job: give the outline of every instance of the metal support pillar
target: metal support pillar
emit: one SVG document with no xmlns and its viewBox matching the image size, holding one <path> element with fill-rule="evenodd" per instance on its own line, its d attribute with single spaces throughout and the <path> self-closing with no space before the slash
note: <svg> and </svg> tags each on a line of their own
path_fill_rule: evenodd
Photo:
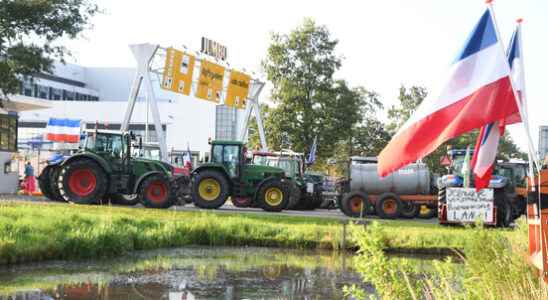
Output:
<svg viewBox="0 0 548 300">
<path fill-rule="evenodd" d="M 253 111 L 254 111 L 255 117 L 257 124 L 259 132 L 259 137 L 261 145 L 261 151 L 266 152 L 268 151 L 262 118 L 260 113 L 259 96 L 261 92 L 264 87 L 265 83 L 260 81 L 254 81 L 250 91 L 250 95 L 251 95 L 248 99 L 246 109 L 244 114 L 244 118 L 240 132 L 240 140 L 244 141 L 247 135 L 248 130 L 249 126 L 249 122 Z"/>
<path fill-rule="evenodd" d="M 162 127 L 157 101 L 155 96 L 151 79 L 149 66 L 159 46 L 146 43 L 144 44 L 135 44 L 129 46 L 137 62 L 137 71 L 134 79 L 129 97 L 125 115 L 121 128 L 122 131 L 128 131 L 138 94 L 144 80 L 145 83 L 147 96 L 149 103 L 146 108 L 148 113 L 149 108 L 151 110 L 158 142 L 160 148 L 161 160 L 168 161 L 167 145 Z"/>
</svg>

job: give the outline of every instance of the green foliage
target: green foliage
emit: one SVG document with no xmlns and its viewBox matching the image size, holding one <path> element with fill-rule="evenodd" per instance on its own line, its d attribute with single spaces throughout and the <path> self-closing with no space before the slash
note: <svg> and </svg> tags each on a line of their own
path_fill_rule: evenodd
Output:
<svg viewBox="0 0 548 300">
<path fill-rule="evenodd" d="M 377 224 L 360 231 L 355 231 L 354 240 L 359 246 L 360 250 L 355 263 L 364 280 L 373 284 L 378 295 L 383 299 L 547 299 L 548 290 L 538 277 L 532 266 L 527 263 L 527 223 L 522 219 L 515 231 L 498 230 L 479 227 L 463 229 L 467 233 L 464 240 L 464 257 L 463 264 L 457 263 L 450 259 L 434 262 L 430 268 L 418 268 L 407 259 L 389 259 L 383 250 L 389 248 L 390 232 Z M 348 287 L 347 292 L 366 300 L 366 293 L 355 287 Z"/>
<path fill-rule="evenodd" d="M 64 54 L 68 52 L 65 47 L 56 45 L 55 41 L 63 37 L 74 38 L 88 26 L 89 19 L 98 12 L 98 7 L 87 0 L 58 0 L 38 1 L 0 0 L 0 101 L 9 95 L 19 91 L 21 77 L 29 77 L 41 72 L 50 72 L 53 59 L 63 60 Z"/>
<path fill-rule="evenodd" d="M 399 103 L 397 106 L 391 106 L 387 112 L 389 121 L 387 125 L 387 129 L 392 135 L 396 133 L 399 128 L 407 121 L 416 109 L 422 102 L 426 98 L 427 94 L 426 88 L 422 87 L 413 86 L 407 89 L 403 84 L 400 88 L 398 97 Z"/>
<path fill-rule="evenodd" d="M 262 64 L 268 78 L 273 83 L 272 96 L 273 106 L 265 110 L 265 125 L 268 135 L 269 147 L 276 149 L 283 147 L 291 147 L 294 151 L 308 153 L 315 137 L 317 136 L 317 156 L 321 162 L 333 155 L 337 142 L 349 140 L 356 125 L 362 123 L 364 111 L 377 104 L 368 101 L 376 98 L 363 88 L 352 88 L 343 80 L 334 80 L 333 75 L 341 65 L 341 59 L 334 53 L 338 41 L 333 39 L 325 26 L 318 26 L 310 19 L 305 19 L 302 25 L 287 34 L 273 34 L 266 58 Z"/>
</svg>

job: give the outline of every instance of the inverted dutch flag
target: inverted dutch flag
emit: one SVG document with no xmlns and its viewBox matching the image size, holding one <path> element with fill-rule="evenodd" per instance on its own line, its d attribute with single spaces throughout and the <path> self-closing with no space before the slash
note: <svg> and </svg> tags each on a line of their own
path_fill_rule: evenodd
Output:
<svg viewBox="0 0 548 300">
<path fill-rule="evenodd" d="M 80 139 L 80 120 L 63 118 L 49 118 L 46 129 L 46 139 L 50 141 L 57 142 L 74 143 L 78 143 Z"/>
<path fill-rule="evenodd" d="M 472 31 L 450 68 L 449 75 L 441 93 L 436 97 L 427 97 L 379 155 L 378 174 L 383 177 L 408 164 L 424 157 L 432 152 L 446 141 L 474 129 L 505 118 L 518 112 L 518 108 L 512 89 L 509 66 L 497 35 L 494 19 L 489 7 L 483 14 Z"/>
<path fill-rule="evenodd" d="M 471 163 L 473 170 L 476 191 L 488 187 L 494 167 L 499 141 L 504 133 L 505 125 L 520 122 L 521 120 L 519 112 L 509 116 L 505 119 L 491 123 L 481 128 L 476 144 L 473 158 Z M 508 62 L 511 68 L 511 75 L 516 92 L 519 98 L 520 104 L 523 108 L 523 101 L 522 97 L 523 85 L 521 73 L 522 72 L 520 56 L 519 33 L 519 26 L 513 33 L 507 52 Z"/>
<path fill-rule="evenodd" d="M 316 159 L 317 141 L 317 136 L 315 136 L 314 140 L 309 153 L 306 163 L 311 165 L 312 164 L 314 163 Z"/>
</svg>

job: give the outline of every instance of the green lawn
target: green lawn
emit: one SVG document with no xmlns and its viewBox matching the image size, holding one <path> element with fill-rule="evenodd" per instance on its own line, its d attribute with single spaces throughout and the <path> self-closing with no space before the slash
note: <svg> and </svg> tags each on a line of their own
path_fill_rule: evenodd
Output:
<svg viewBox="0 0 548 300">
<path fill-rule="evenodd" d="M 56 203 L 4 202 L 0 203 L 0 264 L 5 264 L 52 259 L 108 257 L 123 254 L 131 251 L 191 245 L 228 246 L 258 246 L 306 249 L 341 249 L 343 226 L 340 220 L 309 217 L 289 216 L 262 213 L 250 214 L 163 210 L 100 206 L 71 205 Z M 385 229 L 387 248 L 403 250 L 430 248 L 462 248 L 470 230 L 463 228 L 447 228 L 438 225 L 399 220 L 397 221 L 379 221 Z M 363 225 L 347 226 L 348 235 L 363 229 Z M 346 248 L 356 247 L 348 238 L 345 243 Z"/>
</svg>

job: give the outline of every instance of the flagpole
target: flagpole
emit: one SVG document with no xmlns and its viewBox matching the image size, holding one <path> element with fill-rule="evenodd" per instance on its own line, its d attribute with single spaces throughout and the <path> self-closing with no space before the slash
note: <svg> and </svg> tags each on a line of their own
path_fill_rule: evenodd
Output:
<svg viewBox="0 0 548 300">
<path fill-rule="evenodd" d="M 518 26 L 517 25 L 518 33 L 518 37 L 520 57 L 520 67 L 521 71 L 520 73 L 520 77 L 522 84 L 522 95 L 521 99 L 522 99 L 521 103 L 523 111 L 525 118 L 524 123 L 529 146 L 531 155 L 535 166 L 540 172 L 539 159 L 535 150 L 534 146 L 530 132 L 528 114 L 528 104 L 526 94 L 526 89 L 524 71 L 524 56 L 522 38 L 521 24 L 523 20 L 521 18 L 517 20 Z"/>
<path fill-rule="evenodd" d="M 530 135 L 528 131 L 528 126 L 524 123 L 526 123 L 526 119 L 521 105 L 519 96 L 515 90 L 514 83 L 510 75 L 511 87 L 513 92 L 520 116 L 524 125 L 524 128 L 528 137 L 528 140 L 530 140 Z M 493 0 L 486 0 L 486 3 L 491 15 L 493 23 L 499 44 L 504 54 L 506 52 L 504 46 L 500 37 L 500 33 L 498 27 L 492 4 Z M 528 149 L 529 155 L 534 156 L 531 152 L 531 148 L 529 146 Z M 506 60 L 509 69 L 510 71 L 510 66 L 508 65 L 508 61 Z M 521 49 L 521 44 L 520 47 Z"/>
</svg>

